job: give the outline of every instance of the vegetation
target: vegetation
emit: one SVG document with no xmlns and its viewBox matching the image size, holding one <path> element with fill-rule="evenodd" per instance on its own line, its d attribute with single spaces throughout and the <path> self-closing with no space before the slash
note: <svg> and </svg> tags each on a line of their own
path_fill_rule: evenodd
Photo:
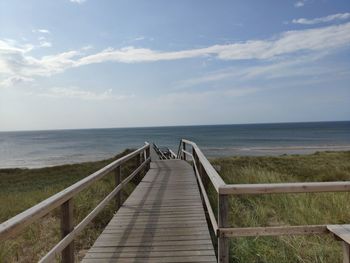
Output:
<svg viewBox="0 0 350 263">
<path fill-rule="evenodd" d="M 232 226 L 237 227 L 290 225 L 334 223 L 350 223 L 350 193 L 324 193 L 322 194 L 287 194 L 233 197 L 230 201 Z M 237 157 L 216 159 L 211 161 L 215 166 L 220 168 L 220 174 L 227 183 L 260 183 L 350 180 L 350 152 L 322 152 L 310 155 L 298 155 L 274 157 Z M 0 169 L 0 223 L 81 179 L 130 151 L 126 151 L 112 159 L 100 161 L 38 169 Z M 341 245 L 329 236 L 302 236 L 286 237 L 243 238 L 231 239 L 231 262 L 273 263 L 288 262 L 301 262 L 305 263 L 318 262 L 341 262 Z M 60 210 L 56 209 L 37 223 L 33 224 L 17 237 L 0 244 L 0 262 L 35 262 L 49 251 L 58 241 L 60 237 L 59 222 Z M 74 209 L 75 223 L 81 221 L 96 205 L 104 197 L 111 191 L 114 185 L 113 176 L 108 175 L 103 179 L 97 182 L 74 198 Z M 91 246 L 96 238 L 113 215 L 115 203 L 111 202 L 79 237 L 76 241 L 76 258 L 81 260 L 85 250 Z M 128 175 L 135 166 L 134 161 L 129 161 L 123 168 L 123 175 Z M 216 210 L 216 195 L 212 189 L 209 190 L 214 210 Z M 125 191 L 125 195 L 129 194 L 137 182 L 133 181 Z"/>
<path fill-rule="evenodd" d="M 282 194 L 251 196 L 238 196 L 230 198 L 231 216 L 231 226 L 236 227 L 244 227 L 311 224 L 348 224 L 350 220 L 350 193 L 314 193 L 312 194 Z M 220 168 L 220 174 L 227 183 L 275 183 L 280 182 L 335 181 L 350 180 L 350 152 L 319 152 L 311 155 L 297 155 L 274 157 L 238 157 L 217 159 L 212 161 L 215 166 Z M 335 241 L 331 236 L 321 235 L 323 236 L 307 236 L 243 238 L 231 239 L 231 262 L 254 262 L 258 263 L 303 262 L 323 262 L 342 262 L 342 255 L 340 243 Z M 210 193 L 213 207 L 216 211 L 216 195 L 211 188 Z"/>
<path fill-rule="evenodd" d="M 116 159 L 127 154 L 131 150 L 127 150 L 113 158 L 101 161 L 59 166 L 37 169 L 0 169 L 0 223 L 8 219 L 69 186 L 106 165 Z M 57 209 L 37 222 L 31 225 L 25 229 L 22 234 L 14 238 L 1 243 L 0 246 L 0 262 L 35 262 L 47 253 L 60 239 L 60 209 Z M 113 175 L 107 175 L 77 195 L 74 199 L 74 220 L 75 224 L 81 221 L 113 188 L 115 183 Z M 111 202 L 93 221 L 80 235 L 75 242 L 77 260 L 81 258 L 84 254 L 84 250 L 90 247 L 104 227 L 109 222 L 113 215 L 114 211 L 114 202 Z M 122 168 L 122 175 L 128 176 L 136 165 L 135 160 L 129 160 Z M 135 182 L 131 182 L 123 193 L 125 197 L 133 190 Z"/>
</svg>

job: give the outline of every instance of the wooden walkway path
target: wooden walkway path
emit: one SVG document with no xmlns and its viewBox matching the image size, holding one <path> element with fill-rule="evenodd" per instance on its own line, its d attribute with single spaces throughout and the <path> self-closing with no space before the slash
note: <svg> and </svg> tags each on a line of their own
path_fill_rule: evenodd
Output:
<svg viewBox="0 0 350 263">
<path fill-rule="evenodd" d="M 88 252 L 82 262 L 86 263 L 95 262 L 217 262 L 207 224 L 199 190 L 193 168 L 183 160 L 161 160 L 151 162 L 151 168 L 140 183 L 119 210 Z"/>
<path fill-rule="evenodd" d="M 328 182 L 310 182 L 263 184 L 226 184 L 195 143 L 182 138 L 176 155 L 169 149 L 161 150 L 154 144 L 155 151 L 148 142 L 136 150 L 116 160 L 72 185 L 0 224 L 0 243 L 19 234 L 28 226 L 57 208 L 61 208 L 61 239 L 38 263 L 54 263 L 59 255 L 62 263 L 74 263 L 74 240 L 85 228 L 110 202 L 114 201 L 117 209 L 120 205 L 122 189 L 142 171 L 148 171 L 142 181 L 120 208 L 82 261 L 86 262 L 217 262 L 208 228 L 210 226 L 215 240 L 217 240 L 217 260 L 221 263 L 229 263 L 230 238 L 266 236 L 331 234 L 341 241 L 343 252 L 343 263 L 350 263 L 350 225 L 313 225 L 254 227 L 230 227 L 230 196 L 247 195 L 335 192 L 350 192 L 350 181 Z M 74 225 L 74 197 L 87 188 L 110 173 L 114 173 L 116 187 L 83 219 Z M 206 183 L 211 184 L 217 195 L 217 210 L 215 215 L 207 194 Z M 137 167 L 121 181 L 121 167 L 130 160 L 136 161 Z M 208 222 L 206 220 L 203 204 L 205 204 Z M 192 167 L 186 161 L 187 157 L 191 161 Z"/>
</svg>

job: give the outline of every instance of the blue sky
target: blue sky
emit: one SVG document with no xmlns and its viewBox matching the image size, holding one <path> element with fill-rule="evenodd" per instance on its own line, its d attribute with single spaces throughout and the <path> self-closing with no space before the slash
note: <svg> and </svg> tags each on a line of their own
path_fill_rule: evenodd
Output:
<svg viewBox="0 0 350 263">
<path fill-rule="evenodd" d="M 33 1 L 1 0 L 0 5 L 0 130 L 66 129 L 84 128 L 245 123 L 342 120 L 350 120 L 350 1 L 311 0 L 297 1 L 187 1 L 110 1 L 85 0 Z"/>
</svg>

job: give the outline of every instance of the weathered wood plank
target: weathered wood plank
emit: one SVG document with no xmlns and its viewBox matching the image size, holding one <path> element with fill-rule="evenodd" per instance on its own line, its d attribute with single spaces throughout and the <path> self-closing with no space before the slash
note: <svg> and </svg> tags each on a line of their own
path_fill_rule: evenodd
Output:
<svg viewBox="0 0 350 263">
<path fill-rule="evenodd" d="M 91 248 L 86 255 L 83 262 L 109 262 L 113 261 L 124 262 L 216 262 L 215 254 L 211 240 L 196 178 L 191 166 L 182 160 L 162 160 L 151 163 L 151 169 L 121 207 Z"/>
<path fill-rule="evenodd" d="M 61 207 L 61 235 L 63 239 L 66 235 L 67 235 L 74 229 L 73 214 L 73 201 L 74 200 L 70 199 L 69 200 L 62 204 Z M 62 263 L 73 263 L 74 261 L 74 241 L 72 241 L 62 252 Z"/>
<path fill-rule="evenodd" d="M 89 252 L 117 252 L 115 253 L 122 252 L 133 252 L 154 251 L 154 252 L 161 251 L 192 251 L 196 250 L 200 251 L 205 250 L 211 250 L 212 252 L 212 245 L 210 244 L 197 244 L 192 246 L 190 245 L 167 246 L 150 246 L 146 247 L 124 246 L 113 246 L 101 247 L 95 246 L 90 249 Z"/>
<path fill-rule="evenodd" d="M 146 257 L 142 258 L 143 257 L 137 258 L 120 258 L 118 259 L 118 263 L 143 263 L 147 262 L 158 263 L 172 263 L 193 262 L 216 262 L 216 260 L 215 256 L 183 256 L 179 257 L 160 257 L 150 258 Z M 101 263 L 110 263 L 112 259 L 85 259 L 81 262 L 86 263 L 94 263 L 92 262 Z"/>
<path fill-rule="evenodd" d="M 127 258 L 148 257 L 152 258 L 159 257 L 171 257 L 192 256 L 215 256 L 215 255 L 214 251 L 210 250 L 204 250 L 192 251 L 186 250 L 188 251 L 151 251 L 129 252 L 91 252 L 87 253 L 85 257 L 86 259 L 99 258 Z"/>
<path fill-rule="evenodd" d="M 350 181 L 345 181 L 341 182 L 315 182 L 293 183 L 285 183 L 263 184 L 236 184 L 226 185 L 220 186 L 219 191 L 220 194 L 230 194 L 234 195 L 249 194 L 251 195 L 256 194 L 266 194 L 289 193 L 304 193 L 327 192 L 346 192 L 350 191 Z"/>
<path fill-rule="evenodd" d="M 327 225 L 327 229 L 339 238 L 345 242 L 349 244 L 350 244 L 350 225 Z"/>
<path fill-rule="evenodd" d="M 265 227 L 257 227 L 235 228 L 227 228 L 219 230 L 219 235 L 223 237 L 246 237 L 253 236 L 251 237 L 264 236 L 270 236 L 293 235 L 300 235 L 325 234 L 329 233 L 327 229 L 326 225 L 305 225 L 301 226 L 287 226 Z"/>
</svg>

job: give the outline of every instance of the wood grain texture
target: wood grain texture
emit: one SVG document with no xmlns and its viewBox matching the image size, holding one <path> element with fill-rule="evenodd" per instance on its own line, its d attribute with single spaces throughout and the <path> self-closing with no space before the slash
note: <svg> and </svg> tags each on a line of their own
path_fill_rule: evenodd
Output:
<svg viewBox="0 0 350 263">
<path fill-rule="evenodd" d="M 202 201 L 193 168 L 186 161 L 170 159 L 172 160 L 158 160 L 151 163 L 151 168 L 134 191 L 124 203 L 88 252 L 82 262 L 202 262 L 216 262 L 215 254 L 208 228 Z"/>
<path fill-rule="evenodd" d="M 62 204 L 61 207 L 61 235 L 63 239 L 66 236 L 72 231 L 74 227 L 73 216 L 73 201 L 74 200 L 70 199 L 69 200 Z M 62 263 L 73 263 L 74 261 L 74 241 L 72 241 L 62 252 Z"/>
<path fill-rule="evenodd" d="M 256 194 L 266 194 L 289 193 L 304 193 L 327 192 L 345 192 L 350 191 L 350 181 L 344 181 L 340 182 L 314 182 L 292 183 L 284 183 L 262 184 L 234 184 L 222 185 L 219 189 L 220 194 L 234 195 L 249 194 L 251 195 Z"/>
<path fill-rule="evenodd" d="M 14 236 L 19 233 L 27 226 L 47 214 L 54 209 L 58 207 L 91 185 L 95 182 L 102 178 L 106 175 L 111 172 L 117 167 L 148 149 L 151 147 L 147 142 L 144 146 L 131 153 L 128 154 L 116 160 L 99 170 L 70 186 L 56 194 L 46 199 L 34 206 L 30 208 L 8 220 L 0 224 L 0 241 L 4 240 L 10 237 Z"/>
<path fill-rule="evenodd" d="M 348 244 L 350 244 L 350 225 L 348 224 L 346 225 L 327 225 L 327 229 L 334 234 L 334 235 Z"/>
<path fill-rule="evenodd" d="M 304 225 L 300 226 L 287 226 L 265 227 L 257 227 L 235 228 L 223 228 L 219 230 L 219 235 L 225 237 L 246 237 L 269 236 L 293 235 L 309 235 L 328 234 L 329 232 L 326 225 Z"/>
</svg>

